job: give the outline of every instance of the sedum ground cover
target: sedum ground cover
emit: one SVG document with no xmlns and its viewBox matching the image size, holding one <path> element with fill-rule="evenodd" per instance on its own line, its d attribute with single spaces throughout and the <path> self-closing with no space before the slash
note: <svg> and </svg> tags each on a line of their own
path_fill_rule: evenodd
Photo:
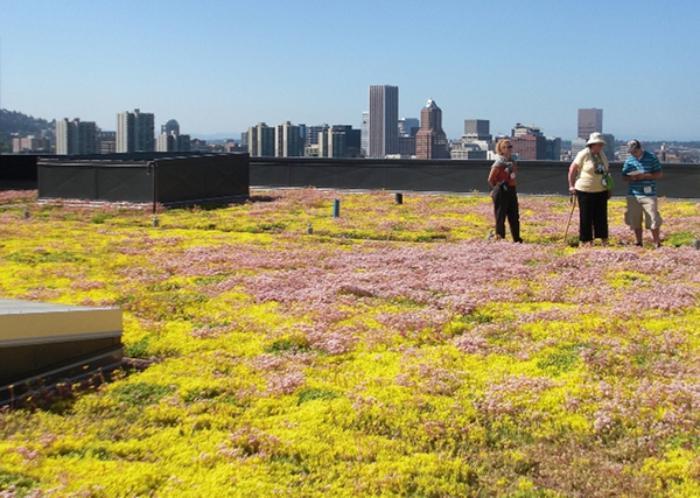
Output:
<svg viewBox="0 0 700 498">
<path fill-rule="evenodd" d="M 615 199 L 610 206 L 613 246 L 577 250 L 561 242 L 570 206 L 565 198 L 521 196 L 524 245 L 485 240 L 492 222 L 489 197 L 408 195 L 399 207 L 388 192 L 344 193 L 310 190 L 256 192 L 250 203 L 213 210 L 182 209 L 160 212 L 158 228 L 142 211 L 115 207 L 87 208 L 36 204 L 33 193 L 0 193 L 0 296 L 77 304 L 118 305 L 124 310 L 124 340 L 128 356 L 156 360 L 149 368 L 41 409 L 0 411 L 0 496 L 554 496 L 700 496 L 700 252 L 690 246 L 700 234 L 700 203 L 662 200 L 666 246 L 658 250 L 636 248 L 622 222 L 624 201 Z M 332 199 L 341 198 L 341 219 L 330 218 Z"/>
</svg>

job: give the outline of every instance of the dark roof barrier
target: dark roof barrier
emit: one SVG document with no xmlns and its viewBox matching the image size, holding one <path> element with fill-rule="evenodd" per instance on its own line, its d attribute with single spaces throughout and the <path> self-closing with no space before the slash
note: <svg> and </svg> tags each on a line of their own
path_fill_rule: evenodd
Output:
<svg viewBox="0 0 700 498">
<path fill-rule="evenodd" d="M 0 190 L 35 189 L 37 182 L 37 164 L 38 156 L 34 155 L 10 155 L 2 154 L 0 157 Z"/>
<path fill-rule="evenodd" d="M 38 187 L 40 199 L 60 199 L 109 202 L 156 203 L 168 206 L 229 202 L 249 197 L 249 158 L 247 154 L 226 154 L 166 156 L 150 154 L 131 154 L 127 155 L 93 156 L 88 158 L 84 156 L 42 157 L 38 163 Z"/>
<path fill-rule="evenodd" d="M 299 187 L 312 186 L 320 188 L 355 189 L 383 189 L 395 191 L 486 192 L 488 187 L 486 180 L 492 161 L 482 160 L 346 159 L 283 158 L 251 158 L 251 185 L 262 187 Z M 567 176 L 569 163 L 557 161 L 521 161 L 518 179 L 518 192 L 532 194 L 553 194 L 568 195 L 568 185 Z M 659 193 L 663 196 L 679 198 L 700 198 L 700 164 L 664 164 L 664 177 L 659 183 Z M 616 185 L 614 195 L 626 195 L 626 186 L 621 177 L 622 163 L 611 163 Z"/>
</svg>

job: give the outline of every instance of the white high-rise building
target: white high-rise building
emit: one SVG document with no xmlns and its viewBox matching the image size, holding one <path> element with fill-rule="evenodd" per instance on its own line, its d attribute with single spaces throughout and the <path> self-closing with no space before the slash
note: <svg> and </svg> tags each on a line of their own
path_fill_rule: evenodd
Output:
<svg viewBox="0 0 700 498">
<path fill-rule="evenodd" d="M 275 154 L 275 128 L 269 127 L 266 123 L 262 122 L 248 129 L 248 151 L 251 157 L 273 157 Z"/>
<path fill-rule="evenodd" d="M 154 114 L 150 113 L 141 113 L 139 109 L 135 109 L 134 112 L 122 112 L 117 114 L 117 142 L 116 147 L 117 153 L 142 152 L 151 152 L 155 150 L 154 119 Z"/>
<path fill-rule="evenodd" d="M 97 151 L 97 126 L 95 122 L 82 122 L 76 118 L 70 121 L 66 118 L 56 121 L 55 135 L 56 133 L 56 153 L 61 155 L 74 154 L 95 154 Z"/>
<path fill-rule="evenodd" d="M 397 86 L 383 85 L 371 85 L 369 93 L 369 157 L 378 158 L 383 158 L 388 155 L 393 155 L 399 153 L 398 121 L 399 99 L 399 90 Z"/>
<path fill-rule="evenodd" d="M 302 139 L 299 127 L 288 121 L 275 127 L 275 157 L 297 157 L 303 155 L 303 146 Z"/>
</svg>

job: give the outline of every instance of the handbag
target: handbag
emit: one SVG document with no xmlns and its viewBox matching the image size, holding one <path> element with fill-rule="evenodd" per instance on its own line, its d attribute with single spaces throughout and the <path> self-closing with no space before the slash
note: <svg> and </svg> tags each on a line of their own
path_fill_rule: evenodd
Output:
<svg viewBox="0 0 700 498">
<path fill-rule="evenodd" d="M 603 177 L 604 183 L 608 191 L 612 191 L 614 188 L 614 182 L 612 174 L 609 171 L 605 173 Z"/>
</svg>

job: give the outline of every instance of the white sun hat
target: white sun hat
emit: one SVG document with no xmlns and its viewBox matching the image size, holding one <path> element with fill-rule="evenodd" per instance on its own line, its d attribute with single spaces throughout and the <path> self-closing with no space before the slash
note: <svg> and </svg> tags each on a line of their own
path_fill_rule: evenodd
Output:
<svg viewBox="0 0 700 498">
<path fill-rule="evenodd" d="M 603 134 L 598 132 L 593 132 L 595 133 L 591 133 L 586 145 L 601 144 L 606 145 L 606 143 L 604 139 Z"/>
</svg>

